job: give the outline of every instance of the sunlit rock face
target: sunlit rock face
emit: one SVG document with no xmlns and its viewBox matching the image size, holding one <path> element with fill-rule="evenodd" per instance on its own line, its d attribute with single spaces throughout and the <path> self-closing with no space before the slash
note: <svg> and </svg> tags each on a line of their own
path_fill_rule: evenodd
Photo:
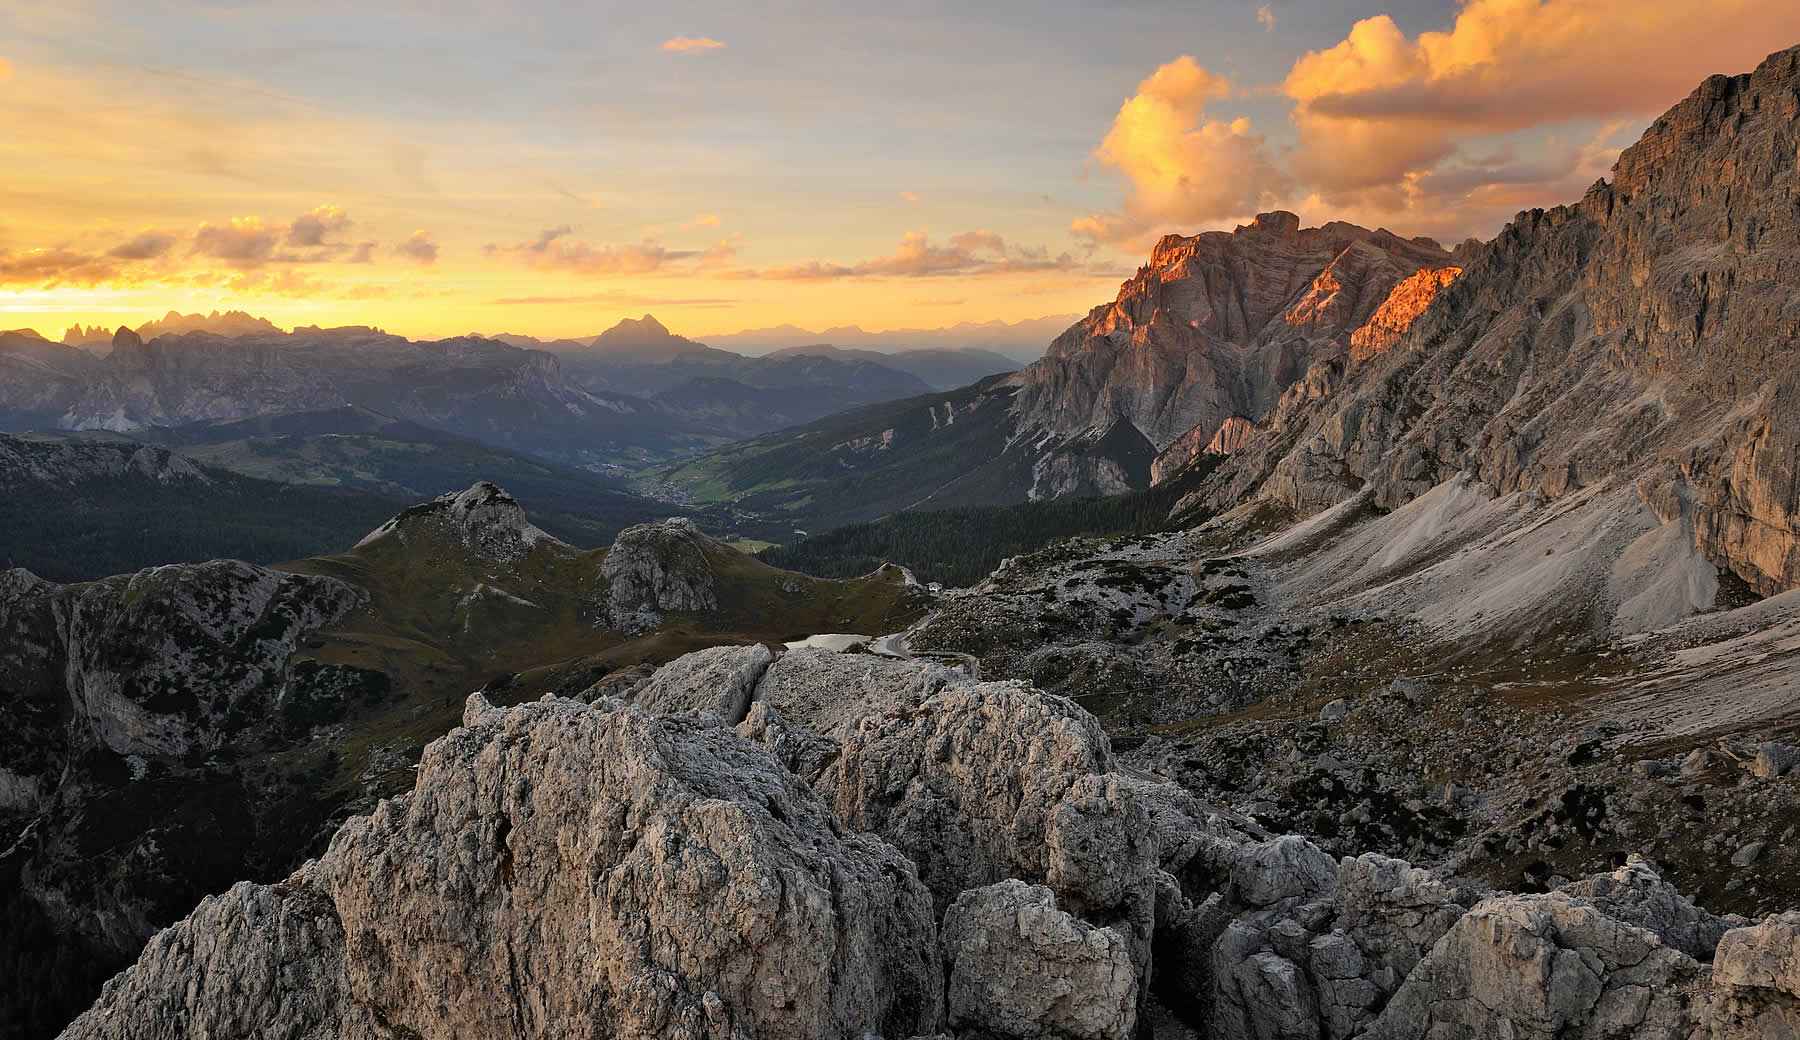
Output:
<svg viewBox="0 0 1800 1040">
<path fill-rule="evenodd" d="M 1456 266 L 1434 269 L 1424 269 L 1397 284 L 1383 303 L 1363 326 L 1352 332 L 1350 358 L 1352 362 L 1366 361 L 1384 351 L 1401 337 L 1443 288 L 1449 285 L 1462 271 Z"/>
<path fill-rule="evenodd" d="M 1792 363 L 1800 338 L 1800 220 L 1792 205 L 1800 180 L 1793 158 L 1800 141 L 1800 48 L 1774 54 L 1748 75 L 1709 78 L 1620 156 L 1612 183 L 1597 182 L 1578 204 L 1523 213 L 1442 288 L 1405 332 L 1360 363 L 1322 358 L 1288 390 L 1264 427 L 1218 475 L 1203 500 L 1224 507 L 1260 494 L 1309 513 L 1368 489 L 1379 508 L 1393 508 L 1464 472 L 1501 494 L 1522 491 L 1554 499 L 1603 482 L 1630 482 L 1661 520 L 1680 521 L 1705 554 L 1766 594 L 1800 585 L 1800 456 L 1800 375 Z"/>
<path fill-rule="evenodd" d="M 1398 283 L 1421 270 L 1449 266 L 1452 256 L 1429 239 L 1409 239 L 1340 222 L 1303 230 L 1293 213 L 1271 212 L 1234 231 L 1163 237 L 1136 276 L 1124 284 L 1115 302 L 1097 308 L 1052 343 L 1045 357 L 1013 377 L 1020 387 L 1016 408 L 1021 427 L 1067 438 L 1127 421 L 1159 452 L 1185 434 L 1206 445 L 1229 417 L 1261 417 L 1314 359 L 1343 353 L 1353 332 L 1368 322 Z"/>
</svg>

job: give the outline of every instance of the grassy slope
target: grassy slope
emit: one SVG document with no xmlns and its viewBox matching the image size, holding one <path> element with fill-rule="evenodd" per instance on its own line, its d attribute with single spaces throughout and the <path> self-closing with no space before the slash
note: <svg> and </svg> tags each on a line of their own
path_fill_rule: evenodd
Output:
<svg viewBox="0 0 1800 1040">
<path fill-rule="evenodd" d="M 675 469 L 669 476 L 705 501 L 728 502 L 778 518 L 795 528 L 815 530 L 871 519 L 907 508 L 999 503 L 1021 498 L 1030 481 L 1029 462 L 1005 449 L 1013 428 L 1008 410 L 1013 390 L 994 378 L 964 389 L 863 408 L 724 448 Z M 954 424 L 945 422 L 946 403 L 957 411 Z M 893 433 L 885 448 L 877 446 L 889 430 Z M 859 449 L 851 443 L 868 439 Z"/>
<path fill-rule="evenodd" d="M 404 545 L 390 538 L 339 555 L 291 562 L 282 569 L 337 577 L 371 591 L 371 604 L 314 639 L 299 657 L 381 672 L 391 686 L 387 695 L 349 722 L 338 786 L 349 788 L 376 745 L 415 750 L 457 723 L 467 693 L 487 686 L 505 703 L 534 699 L 547 691 L 576 692 L 610 671 L 637 662 L 659 663 L 711 645 L 783 641 L 823 631 L 890 632 L 910 624 L 920 609 L 896 572 L 839 581 L 820 580 L 777 569 L 742 553 L 722 548 L 711 556 L 722 608 L 715 612 L 669 614 L 658 631 L 632 637 L 596 626 L 592 607 L 602 591 L 597 574 L 605 553 L 545 544 L 521 559 L 501 566 L 485 563 L 451 540 L 413 537 Z M 534 603 L 531 607 L 496 596 L 468 601 L 478 583 Z M 410 784 L 410 775 L 387 778 L 397 787 Z"/>
</svg>

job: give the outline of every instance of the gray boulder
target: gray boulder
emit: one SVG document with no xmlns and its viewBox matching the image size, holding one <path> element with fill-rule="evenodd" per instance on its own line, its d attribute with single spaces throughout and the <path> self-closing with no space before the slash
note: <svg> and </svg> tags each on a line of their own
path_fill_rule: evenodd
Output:
<svg viewBox="0 0 1800 1040">
<path fill-rule="evenodd" d="M 1522 1040 L 1582 1040 L 1629 1037 L 1638 1040 L 1676 1040 L 1687 1037 L 1691 1023 L 1687 1004 L 1700 970 L 1693 958 L 1665 946 L 1653 932 L 1608 917 L 1593 905 L 1555 892 L 1539 896 L 1505 896 L 1486 900 L 1461 917 L 1404 982 L 1365 1034 L 1371 1040 L 1485 1040 L 1497 1036 Z"/>
<path fill-rule="evenodd" d="M 746 716 L 753 688 L 773 659 L 773 653 L 761 643 L 744 646 L 722 646 L 689 653 L 659 668 L 649 679 L 629 694 L 630 703 L 653 714 L 664 715 L 688 714 L 713 716 L 734 725 Z"/>
<path fill-rule="evenodd" d="M 930 662 L 897 660 L 866 654 L 846 654 L 819 647 L 805 647 L 784 653 L 760 678 L 753 699 L 773 704 L 789 722 L 841 741 L 850 737 L 863 717 L 914 706 L 948 686 L 969 681 L 963 674 Z"/>
<path fill-rule="evenodd" d="M 390 800 L 341 828 L 323 859 L 286 890 L 242 886 L 169 932 L 66 1035 L 70 1037 L 286 1036 L 558 1036 L 727 1040 L 931 1033 L 941 1025 L 943 982 L 931 898 L 905 859 L 877 839 L 845 833 L 809 789 L 759 748 L 709 720 L 655 717 L 628 706 L 551 700 L 500 711 L 475 694 L 460 728 L 426 748 L 414 794 Z"/>
<path fill-rule="evenodd" d="M 703 534 L 690 519 L 679 517 L 656 523 L 638 524 L 619 533 L 600 566 L 600 575 L 609 583 L 608 604 L 614 613 L 648 610 L 675 611 L 706 611 L 718 609 L 716 583 L 709 556 L 726 549 L 723 544 Z"/>
<path fill-rule="evenodd" d="M 947 978 L 948 1025 L 966 1040 L 1128 1040 L 1136 1028 L 1139 984 L 1127 937 L 1110 928 L 1092 926 L 1059 909 L 1050 889 L 1012 880 L 962 893 L 945 914 L 942 937 Z"/>
<path fill-rule="evenodd" d="M 908 711 L 866 718 L 815 786 L 849 828 L 883 836 L 916 863 L 939 905 L 945 907 L 964 891 L 1012 878 L 1041 882 L 1048 876 L 1051 817 L 1077 779 L 1112 770 L 1110 742 L 1096 719 L 1071 701 L 1010 682 L 952 686 Z"/>
</svg>

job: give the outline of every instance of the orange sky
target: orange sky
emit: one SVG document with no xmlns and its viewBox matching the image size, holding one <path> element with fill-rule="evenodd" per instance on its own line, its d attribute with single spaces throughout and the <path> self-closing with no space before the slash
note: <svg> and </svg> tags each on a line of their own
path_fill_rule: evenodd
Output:
<svg viewBox="0 0 1800 1040">
<path fill-rule="evenodd" d="M 1339 218 L 1447 239 L 1491 235 L 1516 209 L 1575 200 L 1643 126 L 1710 72 L 1744 72 L 1768 51 L 1800 40 L 1800 5 L 1759 0 L 1660 5 L 1618 0 L 1469 0 L 1404 6 L 1122 2 L 1102 21 L 1076 0 L 1048 3 L 1027 20 L 1004 4 L 926 3 L 902 13 L 803 3 L 760 11 L 729 4 L 628 12 L 541 0 L 502 13 L 458 0 L 221 9 L 196 0 L 134 6 L 111 0 L 13 0 L 0 19 L 0 328 L 135 324 L 167 310 L 247 309 L 283 324 L 374 324 L 419 338 L 479 331 L 583 336 L 647 311 L 692 336 L 777 324 L 918 327 L 1079 312 L 1110 297 L 1160 234 L 1230 227 L 1265 208 L 1295 208 L 1309 224 Z"/>
</svg>

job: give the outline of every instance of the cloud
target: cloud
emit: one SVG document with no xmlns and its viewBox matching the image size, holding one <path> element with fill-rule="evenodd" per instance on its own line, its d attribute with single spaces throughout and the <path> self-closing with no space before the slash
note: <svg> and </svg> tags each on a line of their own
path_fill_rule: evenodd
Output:
<svg viewBox="0 0 1800 1040">
<path fill-rule="evenodd" d="M 416 231 L 407 239 L 395 247 L 396 253 L 422 265 L 430 265 L 435 263 L 438 257 L 440 248 L 438 244 L 432 241 L 430 231 Z"/>
<path fill-rule="evenodd" d="M 634 244 L 599 246 L 577 241 L 564 241 L 573 231 L 568 225 L 543 230 L 534 241 L 511 247 L 487 246 L 483 252 L 490 257 L 511 259 L 538 270 L 565 270 L 586 275 L 619 274 L 644 274 L 658 271 L 666 262 L 698 256 L 694 251 L 669 251 L 653 238 Z"/>
<path fill-rule="evenodd" d="M 1263 4 L 1256 9 L 1256 19 L 1266 32 L 1274 32 L 1277 26 L 1277 18 L 1269 5 Z"/>
<path fill-rule="evenodd" d="M 1231 81 L 1206 70 L 1188 55 L 1163 65 L 1139 84 L 1135 95 L 1123 104 L 1093 158 L 1118 172 L 1127 187 L 1122 210 L 1081 218 L 1070 227 L 1078 236 L 1134 248 L 1145 235 L 1158 235 L 1173 225 L 1205 224 L 1254 213 L 1291 191 L 1291 180 L 1277 164 L 1262 136 L 1253 133 L 1248 118 L 1226 122 L 1206 119 L 1205 106 L 1235 94 Z"/>
<path fill-rule="evenodd" d="M 178 240 L 179 236 L 171 232 L 153 229 L 146 229 L 131 239 L 109 250 L 106 256 L 122 260 L 147 260 L 163 256 L 171 250 Z"/>
<path fill-rule="evenodd" d="M 682 36 L 665 41 L 661 46 L 664 51 L 686 55 L 699 54 L 726 47 L 724 43 L 707 37 L 690 37 Z"/>
<path fill-rule="evenodd" d="M 899 194 L 900 198 L 907 202 L 916 203 L 921 201 L 921 196 L 915 192 L 909 191 L 901 191 Z"/>
<path fill-rule="evenodd" d="M 65 287 L 89 288 L 119 281 L 123 274 L 119 265 L 106 258 L 61 248 L 32 250 L 13 254 L 0 254 L 0 287 L 49 289 Z"/>
<path fill-rule="evenodd" d="M 12 67 L 4 60 L 0 60 L 0 82 L 4 82 L 8 80 L 12 77 Z"/>
<path fill-rule="evenodd" d="M 1362 20 L 1334 47 L 1306 54 L 1296 62 L 1280 89 L 1295 103 L 1293 118 L 1301 143 L 1294 171 L 1328 202 L 1363 203 L 1367 192 L 1389 191 L 1455 157 L 1464 143 L 1477 137 L 1578 120 L 1651 115 L 1668 107 L 1709 74 L 1750 68 L 1766 55 L 1769 40 L 1800 37 L 1800 7 L 1789 0 L 1723 0 L 1707 4 L 1644 4 L 1637 0 L 1468 0 L 1450 30 L 1409 37 L 1386 14 Z M 1756 25 L 1756 33 L 1720 31 L 1732 26 Z"/>
<path fill-rule="evenodd" d="M 984 231 L 964 232 L 952 236 L 950 246 L 932 246 L 927 231 L 908 232 L 893 253 L 852 264 L 841 264 L 815 260 L 800 264 L 761 269 L 736 269 L 726 272 L 724 277 L 792 281 L 814 281 L 844 278 L 868 278 L 978 276 L 1071 269 L 1077 266 L 1075 259 L 1067 253 L 1051 258 L 1047 249 L 1008 249 L 1001 237 Z"/>
<path fill-rule="evenodd" d="M 286 238 L 287 245 L 301 247 L 318 247 L 326 245 L 325 238 L 328 234 L 347 231 L 353 223 L 341 208 L 330 205 L 321 205 L 310 212 L 297 217 L 289 227 Z"/>
<path fill-rule="evenodd" d="M 364 264 L 373 262 L 373 252 L 379 244 L 373 240 L 366 240 L 357 243 L 353 253 L 346 262 L 351 263 Z"/>
<path fill-rule="evenodd" d="M 716 227 L 721 225 L 721 218 L 715 214 L 701 213 L 695 215 L 691 220 L 681 225 L 682 229 L 689 230 L 704 227 Z"/>
<path fill-rule="evenodd" d="M 240 268 L 254 268 L 270 261 L 286 229 L 282 226 L 265 224 L 257 217 L 234 218 L 225 224 L 202 223 L 195 233 L 193 250 L 195 254 L 228 262 Z"/>
<path fill-rule="evenodd" d="M 672 307 L 676 306 L 714 308 L 732 307 L 738 302 L 735 298 L 703 297 L 672 298 L 647 296 L 627 293 L 597 293 L 573 295 L 513 297 L 495 299 L 488 302 L 498 305 L 521 305 L 602 304 L 636 307 Z"/>
</svg>

